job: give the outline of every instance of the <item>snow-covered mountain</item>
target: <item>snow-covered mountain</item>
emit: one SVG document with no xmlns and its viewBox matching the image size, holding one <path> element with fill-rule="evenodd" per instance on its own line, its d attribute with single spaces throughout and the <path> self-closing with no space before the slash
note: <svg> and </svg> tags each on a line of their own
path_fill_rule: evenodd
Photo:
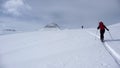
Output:
<svg viewBox="0 0 120 68">
<path fill-rule="evenodd" d="M 110 33 L 106 31 L 105 38 L 105 43 L 101 43 L 99 39 L 99 35 L 98 31 L 96 34 L 96 28 L 90 29 L 80 29 L 62 30 L 55 30 L 48 31 L 40 30 L 32 32 L 16 33 L 18 34 L 2 35 L 0 37 L 0 68 L 119 68 L 120 60 L 120 45 L 119 47 L 120 41 L 120 29 L 120 25 L 118 24 L 119 27 L 112 26 L 108 27 L 110 29 Z"/>
<path fill-rule="evenodd" d="M 34 23 L 24 22 L 13 22 L 9 21 L 11 22 L 6 21 L 8 22 L 0 21 L 0 35 L 11 34 L 17 33 L 24 32 L 36 31 L 44 27 L 38 23 Z"/>
</svg>

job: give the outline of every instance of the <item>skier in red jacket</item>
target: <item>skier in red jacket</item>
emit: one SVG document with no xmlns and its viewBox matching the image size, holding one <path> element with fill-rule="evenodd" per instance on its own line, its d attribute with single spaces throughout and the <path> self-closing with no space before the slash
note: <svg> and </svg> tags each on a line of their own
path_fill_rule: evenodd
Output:
<svg viewBox="0 0 120 68">
<path fill-rule="evenodd" d="M 98 25 L 97 29 L 100 29 L 100 39 L 103 43 L 104 42 L 104 38 L 105 28 L 108 32 L 110 30 L 104 25 L 102 21 L 100 21 L 99 23 L 99 27 Z"/>
</svg>

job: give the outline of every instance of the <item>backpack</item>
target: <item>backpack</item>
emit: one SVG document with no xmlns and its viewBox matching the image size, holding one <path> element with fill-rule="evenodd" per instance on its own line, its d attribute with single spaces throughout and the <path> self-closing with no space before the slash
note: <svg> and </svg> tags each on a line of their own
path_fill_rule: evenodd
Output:
<svg viewBox="0 0 120 68">
<path fill-rule="evenodd" d="M 104 22 L 100 22 L 99 25 L 100 30 L 104 30 L 105 28 L 104 24 L 102 23 Z"/>
</svg>

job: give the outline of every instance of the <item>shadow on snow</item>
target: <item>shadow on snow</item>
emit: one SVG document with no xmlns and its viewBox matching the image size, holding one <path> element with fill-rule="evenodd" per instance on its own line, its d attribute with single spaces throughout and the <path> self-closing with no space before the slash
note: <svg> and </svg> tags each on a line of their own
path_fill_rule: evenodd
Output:
<svg viewBox="0 0 120 68">
<path fill-rule="evenodd" d="M 115 42 L 120 41 L 120 39 L 109 39 L 104 41 L 108 42 L 112 42 L 117 41 Z"/>
</svg>

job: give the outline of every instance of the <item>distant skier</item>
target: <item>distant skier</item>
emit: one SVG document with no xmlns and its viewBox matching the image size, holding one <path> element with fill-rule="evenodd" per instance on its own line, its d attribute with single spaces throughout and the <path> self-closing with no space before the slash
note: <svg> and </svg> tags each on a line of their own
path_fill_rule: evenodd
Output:
<svg viewBox="0 0 120 68">
<path fill-rule="evenodd" d="M 97 29 L 100 29 L 100 39 L 103 43 L 104 42 L 104 38 L 105 28 L 108 32 L 110 30 L 104 25 L 102 21 L 100 21 L 98 26 Z"/>
<path fill-rule="evenodd" d="M 84 28 L 82 24 L 81 28 L 83 29 Z"/>
</svg>

